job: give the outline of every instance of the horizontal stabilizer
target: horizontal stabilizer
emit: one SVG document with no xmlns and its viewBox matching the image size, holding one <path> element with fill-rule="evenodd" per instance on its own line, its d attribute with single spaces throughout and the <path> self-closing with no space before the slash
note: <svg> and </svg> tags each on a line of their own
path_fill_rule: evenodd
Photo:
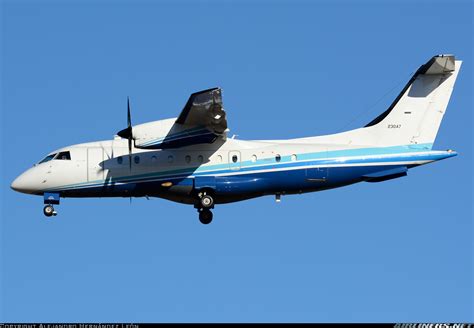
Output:
<svg viewBox="0 0 474 328">
<path fill-rule="evenodd" d="M 420 69 L 419 74 L 434 75 L 432 74 L 444 74 L 455 71 L 455 55 L 438 55 L 440 56 L 435 56 L 429 61 L 424 65 Z"/>
</svg>

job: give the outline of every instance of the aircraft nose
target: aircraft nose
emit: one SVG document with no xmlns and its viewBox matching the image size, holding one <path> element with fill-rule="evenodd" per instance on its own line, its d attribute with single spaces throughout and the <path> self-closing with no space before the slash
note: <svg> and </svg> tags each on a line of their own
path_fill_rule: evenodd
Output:
<svg viewBox="0 0 474 328">
<path fill-rule="evenodd" d="M 12 182 L 11 187 L 13 190 L 24 193 L 32 193 L 36 191 L 37 189 L 36 183 L 35 183 L 31 173 L 30 169 L 19 176 Z"/>
</svg>

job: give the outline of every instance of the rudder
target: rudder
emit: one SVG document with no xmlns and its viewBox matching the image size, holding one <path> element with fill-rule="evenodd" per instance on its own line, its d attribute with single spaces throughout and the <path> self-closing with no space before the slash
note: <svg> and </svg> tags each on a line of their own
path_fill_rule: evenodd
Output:
<svg viewBox="0 0 474 328">
<path fill-rule="evenodd" d="M 423 148 L 431 149 L 443 118 L 462 62 L 455 60 L 454 55 L 439 55 L 432 58 L 419 68 L 388 109 L 368 124 L 363 129 L 370 133 L 377 145 L 383 146 L 402 145 L 417 145 Z"/>
</svg>

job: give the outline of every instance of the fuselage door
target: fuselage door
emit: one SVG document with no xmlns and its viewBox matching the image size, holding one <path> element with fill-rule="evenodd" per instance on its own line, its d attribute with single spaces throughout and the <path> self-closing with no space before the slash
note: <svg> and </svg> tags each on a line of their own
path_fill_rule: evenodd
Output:
<svg viewBox="0 0 474 328">
<path fill-rule="evenodd" d="M 102 166 L 104 165 L 103 160 L 104 162 L 103 155 L 103 148 L 88 148 L 87 157 L 88 166 L 87 164 L 88 172 L 88 181 L 103 180 L 104 178 L 104 169 Z"/>
<path fill-rule="evenodd" d="M 321 167 L 315 166 L 306 169 L 306 180 L 310 182 L 317 183 L 325 183 L 328 179 L 328 167 Z M 328 159 L 328 149 L 326 148 L 323 153 L 324 154 L 324 158 Z"/>
<path fill-rule="evenodd" d="M 239 151 L 229 151 L 229 159 L 228 157 L 229 162 L 229 166 L 231 170 L 240 170 L 241 166 L 241 155 Z"/>
</svg>

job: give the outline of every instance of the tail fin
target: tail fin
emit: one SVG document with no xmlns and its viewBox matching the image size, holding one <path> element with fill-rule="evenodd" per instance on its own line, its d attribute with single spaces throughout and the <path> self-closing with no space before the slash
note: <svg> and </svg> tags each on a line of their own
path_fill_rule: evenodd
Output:
<svg viewBox="0 0 474 328">
<path fill-rule="evenodd" d="M 432 58 L 425 64 L 420 67 L 409 81 L 402 91 L 387 110 L 365 126 L 364 130 L 370 133 L 378 145 L 384 146 L 399 145 L 417 145 L 421 147 L 431 149 L 447 106 L 462 62 L 456 61 L 454 55 L 439 55 Z"/>
</svg>

